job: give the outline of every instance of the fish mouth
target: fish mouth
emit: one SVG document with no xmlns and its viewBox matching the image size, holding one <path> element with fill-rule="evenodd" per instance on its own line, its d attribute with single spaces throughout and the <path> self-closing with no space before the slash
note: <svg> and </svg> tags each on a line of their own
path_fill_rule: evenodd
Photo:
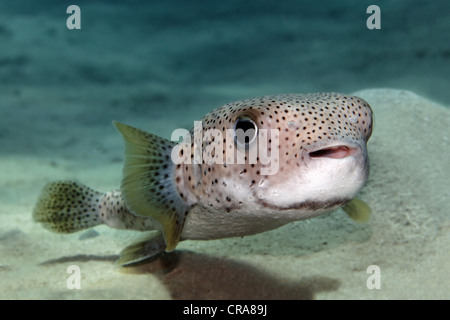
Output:
<svg viewBox="0 0 450 320">
<path fill-rule="evenodd" d="M 347 145 L 339 145 L 335 146 L 327 147 L 316 150 L 309 152 L 309 157 L 314 159 L 315 158 L 322 158 L 343 159 L 349 157 L 355 154 L 358 150 L 358 148 L 349 146 Z"/>
</svg>

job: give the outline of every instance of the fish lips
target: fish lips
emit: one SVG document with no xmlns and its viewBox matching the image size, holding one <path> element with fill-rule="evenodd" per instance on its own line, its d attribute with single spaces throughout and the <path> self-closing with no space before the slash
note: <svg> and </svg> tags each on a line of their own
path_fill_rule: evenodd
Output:
<svg viewBox="0 0 450 320">
<path fill-rule="evenodd" d="M 307 148 L 304 149 L 304 153 L 308 156 L 309 159 L 345 159 L 349 157 L 363 158 L 367 158 L 367 148 L 365 143 L 360 141 L 354 140 L 337 140 L 331 141 L 324 141 L 313 144 Z"/>
<path fill-rule="evenodd" d="M 340 144 L 338 145 L 320 148 L 316 150 L 308 152 L 310 158 L 324 158 L 341 159 L 355 155 L 361 149 L 358 147 L 348 145 Z"/>
<path fill-rule="evenodd" d="M 326 161 L 335 161 L 339 162 L 344 161 L 348 161 L 355 167 L 359 167 L 363 174 L 365 180 L 367 180 L 370 168 L 367 147 L 365 143 L 357 141 L 335 141 L 327 144 L 322 143 L 320 144 L 312 145 L 310 149 L 304 150 L 304 154 L 306 154 L 304 161 L 310 165 L 315 162 Z"/>
</svg>

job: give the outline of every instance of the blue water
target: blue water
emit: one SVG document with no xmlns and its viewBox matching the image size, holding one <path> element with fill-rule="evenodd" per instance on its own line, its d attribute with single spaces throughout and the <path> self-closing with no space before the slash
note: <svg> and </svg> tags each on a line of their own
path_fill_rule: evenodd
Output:
<svg viewBox="0 0 450 320">
<path fill-rule="evenodd" d="M 367 8 L 374 1 L 318 1 L 314 4 L 304 1 L 212 1 L 173 1 L 77 1 L 82 13 L 81 30 L 68 30 L 65 25 L 68 15 L 64 12 L 71 2 L 55 1 L 41 1 L 31 4 L 27 1 L 4 2 L 0 5 L 2 18 L 0 22 L 0 83 L 22 85 L 71 85 L 86 84 L 106 86 L 117 83 L 127 87 L 139 84 L 153 82 L 177 88 L 189 88 L 194 91 L 210 85 L 231 85 L 248 88 L 258 93 L 285 91 L 296 92 L 330 90 L 347 92 L 370 87 L 392 87 L 412 90 L 446 104 L 450 102 L 448 89 L 450 65 L 449 22 L 450 4 L 446 1 L 377 1 L 381 10 L 381 30 L 370 30 L 366 28 Z M 199 101 L 187 101 L 188 106 Z"/>
</svg>

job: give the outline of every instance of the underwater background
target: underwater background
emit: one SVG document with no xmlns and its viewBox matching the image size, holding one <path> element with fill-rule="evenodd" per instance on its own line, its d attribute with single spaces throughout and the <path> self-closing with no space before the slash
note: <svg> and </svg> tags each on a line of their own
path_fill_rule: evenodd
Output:
<svg viewBox="0 0 450 320">
<path fill-rule="evenodd" d="M 0 281 L 0 299 L 141 299 L 253 299 L 449 299 L 450 272 L 450 170 L 448 164 L 450 157 L 450 1 L 385 1 L 348 0 L 344 1 L 255 0 L 96 1 L 0 1 Z M 168 138 L 175 128 L 189 128 L 206 113 L 228 102 L 249 97 L 285 93 L 305 93 L 318 91 L 355 92 L 373 107 L 375 118 L 374 134 L 368 145 L 371 162 L 371 177 L 359 196 L 372 206 L 372 220 L 365 224 L 356 224 L 339 210 L 331 214 L 291 224 L 276 230 L 248 237 L 209 241 L 184 241 L 167 260 L 124 270 L 116 269 L 113 264 L 122 248 L 140 236 L 136 233 L 114 230 L 101 226 L 89 231 L 68 235 L 53 234 L 32 221 L 31 213 L 42 186 L 53 180 L 76 180 L 104 192 L 120 186 L 123 156 L 123 141 L 110 122 L 117 120 Z M 381 10 L 381 29 L 368 30 L 366 9 L 377 4 Z M 81 289 L 70 290 L 67 285 L 69 265 L 78 265 L 82 272 Z M 369 265 L 378 265 L 381 271 L 381 289 L 368 289 L 366 283 Z M 81 11 L 81 29 L 67 29 L 68 5 L 78 5 Z"/>
</svg>

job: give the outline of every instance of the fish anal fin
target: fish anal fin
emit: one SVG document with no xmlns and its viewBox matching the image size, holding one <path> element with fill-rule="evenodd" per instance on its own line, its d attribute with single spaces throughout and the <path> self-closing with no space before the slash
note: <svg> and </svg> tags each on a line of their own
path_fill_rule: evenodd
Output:
<svg viewBox="0 0 450 320">
<path fill-rule="evenodd" d="M 163 237 L 161 233 L 157 233 L 159 234 L 154 234 L 123 249 L 120 253 L 119 259 L 115 263 L 116 265 L 121 266 L 129 266 L 143 261 L 151 258 L 155 258 L 165 251 L 166 245 Z"/>
</svg>

